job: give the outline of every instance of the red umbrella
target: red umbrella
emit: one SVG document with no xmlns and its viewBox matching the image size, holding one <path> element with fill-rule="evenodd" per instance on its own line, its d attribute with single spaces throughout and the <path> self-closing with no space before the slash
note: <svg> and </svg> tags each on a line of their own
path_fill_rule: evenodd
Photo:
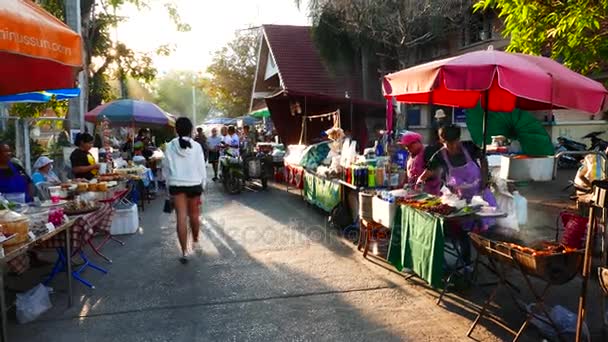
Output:
<svg viewBox="0 0 608 342">
<path fill-rule="evenodd" d="M 386 99 L 394 97 L 400 102 L 413 103 L 426 103 L 465 108 L 474 108 L 481 99 L 485 109 L 498 112 L 510 112 L 516 108 L 527 110 L 554 109 L 574 109 L 592 113 L 596 113 L 604 109 L 608 93 L 602 84 L 579 74 L 548 58 L 528 55 L 489 50 L 473 52 L 451 58 L 435 61 L 410 68 L 385 76 L 383 86 Z"/>
<path fill-rule="evenodd" d="M 0 55 L 0 95 L 6 95 L 43 90 L 66 88 L 73 88 L 76 72 L 82 68 L 82 48 L 80 35 L 71 30 L 62 22 L 29 0 L 0 0 Z"/>
</svg>

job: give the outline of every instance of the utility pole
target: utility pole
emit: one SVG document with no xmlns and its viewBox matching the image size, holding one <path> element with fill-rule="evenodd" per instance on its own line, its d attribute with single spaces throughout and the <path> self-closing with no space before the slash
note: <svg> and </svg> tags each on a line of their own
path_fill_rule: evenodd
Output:
<svg viewBox="0 0 608 342">
<path fill-rule="evenodd" d="M 193 77 L 192 84 L 192 110 L 193 126 L 196 127 L 196 93 L 195 88 L 194 79 Z"/>
<path fill-rule="evenodd" d="M 81 92 L 80 96 L 69 100 L 69 108 L 67 118 L 70 122 L 71 128 L 78 128 L 82 131 L 84 131 L 85 125 L 84 117 L 86 92 L 88 88 L 86 84 L 86 79 L 85 70 L 78 73 L 78 87 L 80 88 Z M 66 24 L 73 30 L 82 36 L 81 1 L 79 0 L 65 0 Z M 84 43 L 83 45 L 83 53 L 84 51 Z"/>
</svg>

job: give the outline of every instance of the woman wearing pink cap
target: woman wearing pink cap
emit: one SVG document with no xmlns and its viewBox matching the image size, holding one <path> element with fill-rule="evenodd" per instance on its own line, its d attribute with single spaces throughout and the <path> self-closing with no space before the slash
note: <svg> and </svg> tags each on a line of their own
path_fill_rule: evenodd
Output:
<svg viewBox="0 0 608 342">
<path fill-rule="evenodd" d="M 408 151 L 410 155 L 407 161 L 407 175 L 408 183 L 412 188 L 415 187 L 418 182 L 419 178 L 424 172 L 428 161 L 435 151 L 424 146 L 422 143 L 423 136 L 418 133 L 412 132 L 407 132 L 401 137 L 400 145 Z M 423 191 L 429 194 L 436 195 L 440 195 L 441 182 L 438 177 L 433 177 L 426 180 L 424 183 Z"/>
</svg>

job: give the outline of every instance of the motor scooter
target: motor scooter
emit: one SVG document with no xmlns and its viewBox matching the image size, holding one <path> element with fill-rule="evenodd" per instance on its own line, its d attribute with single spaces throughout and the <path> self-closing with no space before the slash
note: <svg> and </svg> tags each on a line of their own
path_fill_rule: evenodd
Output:
<svg viewBox="0 0 608 342">
<path fill-rule="evenodd" d="M 220 179 L 226 192 L 230 194 L 237 194 L 242 191 L 244 184 L 243 159 L 230 148 L 226 148 L 219 161 L 220 167 Z"/>
<path fill-rule="evenodd" d="M 555 154 L 562 152 L 566 152 L 570 151 L 581 152 L 587 150 L 587 146 L 584 144 L 562 136 L 557 138 L 557 144 L 555 150 Z M 558 157 L 557 164 L 558 168 L 563 169 L 574 169 L 578 168 L 583 157 L 583 155 L 571 155 L 565 154 Z"/>
<path fill-rule="evenodd" d="M 582 139 L 590 139 L 591 145 L 588 150 L 591 151 L 604 152 L 605 154 L 608 147 L 608 143 L 607 141 L 600 138 L 598 137 L 601 135 L 605 133 L 607 131 L 594 131 L 582 137 Z"/>
</svg>

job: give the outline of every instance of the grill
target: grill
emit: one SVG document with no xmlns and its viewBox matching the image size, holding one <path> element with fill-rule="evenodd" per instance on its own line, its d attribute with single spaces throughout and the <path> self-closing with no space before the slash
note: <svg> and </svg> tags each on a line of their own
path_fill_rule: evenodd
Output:
<svg viewBox="0 0 608 342">
<path fill-rule="evenodd" d="M 568 249 L 562 246 L 550 244 L 541 245 L 536 248 L 525 247 L 520 240 L 495 234 L 484 234 L 470 233 L 471 241 L 479 255 L 487 257 L 489 264 L 487 268 L 497 276 L 499 280 L 492 292 L 482 307 L 467 334 L 470 337 L 474 329 L 486 313 L 496 295 L 499 288 L 504 286 L 510 293 L 510 297 L 526 316 L 526 320 L 517 331 L 510 330 L 515 336 L 513 341 L 517 341 L 534 315 L 539 314 L 536 318 L 544 321 L 555 330 L 561 339 L 560 332 L 555 323 L 551 318 L 544 303 L 544 299 L 552 286 L 565 284 L 574 278 L 582 268 L 584 256 L 584 250 Z M 527 312 L 526 308 L 521 305 L 522 301 L 515 299 L 521 293 L 507 280 L 506 269 L 514 269 L 520 272 L 529 291 L 533 296 L 535 301 L 532 312 Z M 530 278 L 532 277 L 541 280 L 544 284 L 541 290 L 536 289 Z"/>
<path fill-rule="evenodd" d="M 479 253 L 492 258 L 499 262 L 508 264 L 521 269 L 526 274 L 543 280 L 553 285 L 561 285 L 567 283 L 575 277 L 581 268 L 584 254 L 584 250 L 577 250 L 551 253 L 535 254 L 524 251 L 516 246 L 524 245 L 520 241 L 513 239 L 497 240 L 498 236 L 489 236 L 472 233 L 470 236 L 473 244 Z"/>
</svg>

